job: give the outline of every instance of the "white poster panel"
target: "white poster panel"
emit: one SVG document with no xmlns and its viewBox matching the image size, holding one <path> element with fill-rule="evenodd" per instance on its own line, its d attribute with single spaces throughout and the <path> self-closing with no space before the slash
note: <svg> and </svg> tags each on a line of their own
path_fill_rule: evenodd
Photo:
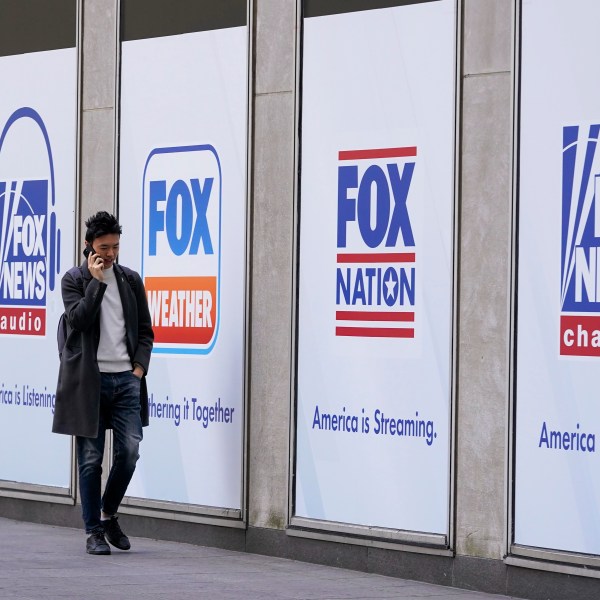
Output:
<svg viewBox="0 0 600 600">
<path fill-rule="evenodd" d="M 600 403 L 597 398 L 600 385 L 600 211 L 598 202 L 600 187 L 600 78 L 596 77 L 600 43 L 596 28 L 600 15 L 600 5 L 594 0 L 528 0 L 522 4 L 522 29 L 519 192 L 516 425 L 515 442 L 515 542 L 523 545 L 600 555 L 600 458 L 595 444 L 600 425 Z"/>
<path fill-rule="evenodd" d="M 51 429 L 58 369 L 56 330 L 58 319 L 63 310 L 60 288 L 61 275 L 72 266 L 76 169 L 77 83 L 77 49 L 72 48 L 4 57 L 0 57 L 0 79 L 3 83 L 0 95 L 0 354 L 2 361 L 0 372 L 0 480 L 69 488 L 71 468 L 70 437 L 52 434 Z"/>
<path fill-rule="evenodd" d="M 312 18 L 304 20 L 304 50 L 302 111 L 297 406 L 297 457 L 296 516 L 322 520 L 440 534 L 448 534 L 450 446 L 453 237 L 455 42 L 455 3 L 451 0 Z"/>
<path fill-rule="evenodd" d="M 127 493 L 133 497 L 237 509 L 242 506 L 244 401 L 244 332 L 246 197 L 247 27 L 233 28 L 126 42 L 122 43 L 121 128 L 119 212 L 123 228 L 120 261 L 141 272 L 147 292 L 155 336 L 155 345 L 148 378 L 151 425 L 145 429 L 140 462 Z"/>
</svg>

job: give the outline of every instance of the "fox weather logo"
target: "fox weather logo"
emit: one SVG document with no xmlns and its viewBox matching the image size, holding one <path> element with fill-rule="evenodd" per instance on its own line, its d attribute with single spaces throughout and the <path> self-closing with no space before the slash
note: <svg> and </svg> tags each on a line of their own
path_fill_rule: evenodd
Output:
<svg viewBox="0 0 600 600">
<path fill-rule="evenodd" d="M 568 126 L 563 128 L 562 205 L 560 353 L 565 356 L 589 356 L 600 357 L 600 152 L 598 148 L 600 129 L 600 123 L 588 126 Z"/>
<path fill-rule="evenodd" d="M 60 232 L 56 225 L 56 216 L 52 210 L 55 204 L 53 163 L 49 140 L 44 122 L 35 110 L 28 108 L 23 108 L 11 114 L 0 135 L 0 231 L 0 335 L 17 335 L 44 336 L 46 332 L 46 314 L 47 292 L 54 289 L 59 268 L 57 251 L 60 246 Z M 48 177 L 42 178 L 34 175 L 29 178 L 23 176 L 23 167 L 11 161 L 10 151 L 23 142 L 10 128 L 16 123 L 25 127 L 17 131 L 35 130 L 44 141 L 40 146 Z M 28 155 L 39 165 L 40 148 L 27 148 Z M 13 178 L 9 175 L 15 170 L 19 170 L 19 176 Z M 30 144 L 32 138 L 26 137 Z"/>
<path fill-rule="evenodd" d="M 174 354 L 209 354 L 216 343 L 220 318 L 221 222 L 221 165 L 216 149 L 210 145 L 156 148 L 148 156 L 144 173 L 142 270 L 155 337 L 154 352 Z"/>
</svg>

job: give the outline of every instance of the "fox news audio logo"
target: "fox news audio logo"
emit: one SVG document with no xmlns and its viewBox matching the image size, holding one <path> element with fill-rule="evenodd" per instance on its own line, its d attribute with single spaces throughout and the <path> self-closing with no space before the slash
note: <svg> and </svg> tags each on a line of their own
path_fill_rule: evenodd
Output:
<svg viewBox="0 0 600 600">
<path fill-rule="evenodd" d="M 47 291 L 54 289 L 56 275 L 59 271 L 58 250 L 60 243 L 60 232 L 56 225 L 56 217 L 50 206 L 55 204 L 53 162 L 47 131 L 39 114 L 30 108 L 23 108 L 12 114 L 0 135 L 0 156 L 2 160 L 2 172 L 0 182 L 0 334 L 42 336 L 46 334 L 46 313 Z M 32 163 L 44 162 L 49 174 L 48 178 L 7 178 L 5 174 L 18 169 L 22 175 L 23 166 L 12 163 L 9 155 L 12 148 L 23 143 L 16 135 L 8 136 L 11 126 L 18 121 L 26 127 L 34 127 L 41 141 L 38 148 L 28 147 L 27 151 Z M 28 145 L 35 138 L 27 137 Z M 11 140 L 7 146 L 7 136 Z"/>
<path fill-rule="evenodd" d="M 143 240 L 142 268 L 155 337 L 154 352 L 180 354 L 208 354 L 212 349 L 217 339 L 220 314 L 221 199 L 221 169 L 218 154 L 212 145 L 192 146 L 154 149 L 148 156 L 144 173 Z"/>
<path fill-rule="evenodd" d="M 414 338 L 416 257 L 415 241 L 407 203 L 416 162 L 417 147 L 409 147 L 340 151 L 338 157 L 337 239 L 336 300 L 336 336 L 345 337 L 395 338 Z"/>
<path fill-rule="evenodd" d="M 560 354 L 567 356 L 600 356 L 600 151 L 598 147 L 600 125 L 585 126 L 568 126 L 563 128 L 562 236 L 561 241 L 561 303 L 560 326 Z"/>
</svg>

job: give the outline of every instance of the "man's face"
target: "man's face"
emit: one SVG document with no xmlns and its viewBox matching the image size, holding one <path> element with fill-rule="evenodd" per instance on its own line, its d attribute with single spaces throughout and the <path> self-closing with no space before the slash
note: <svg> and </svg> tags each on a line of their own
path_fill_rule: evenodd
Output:
<svg viewBox="0 0 600 600">
<path fill-rule="evenodd" d="M 94 239 L 92 246 L 95 253 L 103 260 L 104 268 L 111 268 L 119 253 L 120 234 L 105 234 Z"/>
</svg>

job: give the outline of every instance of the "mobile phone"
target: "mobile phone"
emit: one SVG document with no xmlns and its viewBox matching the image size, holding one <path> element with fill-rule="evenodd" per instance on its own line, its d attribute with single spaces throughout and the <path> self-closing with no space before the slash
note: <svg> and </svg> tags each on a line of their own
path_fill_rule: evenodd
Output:
<svg viewBox="0 0 600 600">
<path fill-rule="evenodd" d="M 96 254 L 91 245 L 87 243 L 83 251 L 85 258 L 88 258 L 90 254 Z"/>
</svg>

